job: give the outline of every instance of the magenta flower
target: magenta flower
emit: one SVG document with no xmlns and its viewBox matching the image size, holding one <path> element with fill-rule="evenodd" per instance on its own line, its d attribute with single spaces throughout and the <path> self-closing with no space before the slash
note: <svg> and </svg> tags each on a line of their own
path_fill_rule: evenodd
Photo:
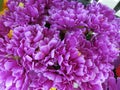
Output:
<svg viewBox="0 0 120 90">
<path fill-rule="evenodd" d="M 32 71 L 36 73 L 36 77 L 39 79 L 36 81 L 35 82 L 33 78 L 33 81 L 26 81 L 28 86 L 26 88 L 30 87 L 31 88 L 38 88 L 41 84 L 39 78 L 40 80 L 40 78 L 39 74 L 46 70 L 43 69 L 46 69 L 45 64 L 45 63 L 47 59 L 47 55 L 49 56 L 50 51 L 51 53 L 51 49 L 55 48 L 58 42 L 59 42 L 59 38 L 57 37 L 58 33 L 57 31 L 53 30 L 48 31 L 48 29 L 46 28 L 42 28 L 42 27 L 38 25 L 33 25 L 35 26 L 26 26 L 22 27 L 22 26 L 15 28 L 13 31 L 12 37 L 10 39 L 6 34 L 5 39 L 2 39 L 2 37 L 0 42 L 4 44 L 0 46 L 1 55 L 0 53 L 1 60 L 2 59 L 0 64 L 2 65 L 1 68 L 1 74 L 5 72 L 9 74 L 7 75 L 3 78 L 1 77 L 2 80 L 1 83 L 6 83 L 4 82 L 8 79 L 6 77 L 9 75 L 9 77 L 13 77 L 14 79 L 14 76 L 12 76 L 12 73 L 17 72 L 17 67 L 19 67 L 18 69 L 21 69 L 23 74 L 22 75 L 17 77 L 23 80 L 29 78 L 27 75 L 29 75 L 30 71 L 31 73 Z M 19 88 L 17 86 L 13 86 L 15 82 L 13 84 L 13 78 L 12 80 L 10 86 L 6 87 L 6 86 L 3 88 L 10 88 L 14 87 L 15 89 Z M 19 90 L 22 88 L 24 88 L 24 84 L 22 84 L 18 90 Z M 34 83 L 38 83 L 38 85 L 33 86 L 30 84 L 36 84 Z M 8 67 L 2 69 L 3 65 L 4 66 Z M 15 65 L 15 67 L 11 65 L 14 65 L 12 62 L 16 64 Z M 8 69 L 6 68 L 10 68 L 10 70 L 6 70 Z M 11 63 L 7 63 L 6 65 L 6 62 L 10 62 Z M 24 81 L 20 81 L 21 83 Z M 11 69 L 12 67 L 13 71 Z M 32 77 L 31 75 L 30 79 Z M 24 90 L 26 89 L 21 89 Z M 10 66 L 8 65 L 10 64 Z M 41 78 L 43 78 L 42 76 Z M 49 81 L 48 79 L 47 81 Z M 42 85 L 41 87 L 43 87 Z M 9 60 L 10 58 L 10 61 Z M 18 73 L 19 75 L 19 72 Z"/>
<path fill-rule="evenodd" d="M 108 84 L 109 90 L 119 90 L 120 88 L 120 78 L 118 76 L 117 81 L 114 77 L 110 77 L 108 81 Z"/>
<path fill-rule="evenodd" d="M 53 25 L 54 26 L 58 27 L 60 30 L 69 29 L 78 28 L 83 26 L 84 25 L 85 27 L 85 23 L 83 22 L 85 22 L 87 18 L 86 14 L 88 14 L 88 11 L 84 9 L 84 6 L 82 4 L 75 1 L 72 1 L 70 2 L 66 0 L 64 1 L 61 3 L 60 3 L 56 6 L 52 6 L 49 11 L 50 17 L 50 21 Z"/>
<path fill-rule="evenodd" d="M 5 15 L 0 16 L 0 86 L 1 90 L 105 90 L 107 87 L 111 90 L 118 90 L 120 81 L 118 77 L 116 83 L 113 73 L 113 69 L 116 68 L 119 63 L 120 36 L 119 32 L 120 28 L 120 22 L 119 24 L 120 19 L 116 18 L 114 11 L 110 9 L 104 5 L 95 2 L 86 6 L 79 2 L 70 0 L 16 0 L 9 0 L 7 4 L 8 9 Z M 115 88 L 112 88 L 114 84 Z"/>
<path fill-rule="evenodd" d="M 25 87 L 22 87 L 25 85 L 26 81 L 25 82 L 23 81 L 27 79 L 24 74 L 24 70 L 21 66 L 16 63 L 18 62 L 12 59 L 7 58 L 5 59 L 1 59 L 0 64 L 0 77 L 1 75 L 0 80 L 0 84 L 1 90 L 8 89 L 9 90 L 13 90 L 18 89 L 19 90 Z"/>
<path fill-rule="evenodd" d="M 92 90 L 92 89 L 94 90 L 99 87 L 99 90 L 102 90 L 102 83 L 108 78 L 109 74 L 109 73 L 113 68 L 113 66 L 108 62 L 112 62 L 110 61 L 101 54 L 95 50 L 97 52 L 94 52 L 94 47 L 96 46 L 92 46 L 90 42 L 89 42 L 81 35 L 79 31 L 77 32 L 75 32 L 67 33 L 67 36 L 66 36 L 64 41 L 55 49 L 57 50 L 53 50 L 51 54 L 51 61 L 50 59 L 47 63 L 48 66 L 47 67 L 48 70 L 46 75 L 47 75 L 46 77 L 54 82 L 54 86 L 60 89 L 61 90 L 63 89 L 63 85 L 65 84 L 64 88 L 65 90 L 69 89 L 70 90 L 74 90 L 75 88 L 79 89 Z M 76 87 L 74 87 L 74 84 L 78 86 Z M 69 85 L 69 87 L 66 86 Z M 61 83 L 64 82 L 66 83 Z M 102 61 L 101 59 L 102 57 Z M 72 83 L 69 83 L 70 82 Z"/>
<path fill-rule="evenodd" d="M 2 19 L 0 21 L 0 37 L 5 35 L 8 34 L 9 30 L 9 28 L 5 26 Z"/>
</svg>

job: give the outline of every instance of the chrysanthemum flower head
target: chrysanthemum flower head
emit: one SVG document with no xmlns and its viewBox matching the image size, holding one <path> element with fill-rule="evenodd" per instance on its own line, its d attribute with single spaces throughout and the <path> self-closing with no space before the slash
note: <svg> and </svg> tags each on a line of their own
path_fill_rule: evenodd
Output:
<svg viewBox="0 0 120 90">
<path fill-rule="evenodd" d="M 115 59 L 118 57 L 120 50 L 119 51 L 120 45 L 120 36 L 119 32 L 120 27 L 119 20 L 114 15 L 114 11 L 105 6 L 101 4 L 95 3 L 85 6 L 83 4 L 76 1 L 68 0 L 9 0 L 7 6 L 8 10 L 5 15 L 0 16 L 0 87 L 4 90 L 83 90 L 103 90 L 103 85 L 111 75 L 111 73 L 114 68 L 113 64 Z M 6 5 L 4 1 L 2 0 L 2 11 Z M 118 77 L 119 75 L 119 66 L 116 70 Z"/>
</svg>

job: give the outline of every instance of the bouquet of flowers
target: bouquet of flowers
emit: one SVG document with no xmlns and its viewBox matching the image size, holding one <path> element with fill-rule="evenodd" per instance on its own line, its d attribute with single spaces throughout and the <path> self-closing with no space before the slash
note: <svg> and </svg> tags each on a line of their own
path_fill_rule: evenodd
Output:
<svg viewBox="0 0 120 90">
<path fill-rule="evenodd" d="M 85 5 L 84 5 L 78 1 L 74 0 L 0 0 L 0 90 L 120 90 L 120 59 L 119 55 L 120 51 L 120 19 L 115 16 L 115 11 L 100 3 L 95 2 Z"/>
</svg>

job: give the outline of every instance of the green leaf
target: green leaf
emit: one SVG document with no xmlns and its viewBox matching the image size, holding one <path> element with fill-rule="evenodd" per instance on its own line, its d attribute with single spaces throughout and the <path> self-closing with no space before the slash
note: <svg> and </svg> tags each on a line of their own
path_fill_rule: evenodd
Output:
<svg viewBox="0 0 120 90">
<path fill-rule="evenodd" d="M 118 3 L 114 8 L 114 9 L 116 12 L 120 10 L 120 0 Z"/>
<path fill-rule="evenodd" d="M 86 34 L 86 39 L 89 40 L 92 38 L 93 34 L 93 32 L 91 31 Z"/>
<path fill-rule="evenodd" d="M 89 4 L 92 0 L 77 0 L 80 2 L 85 5 Z"/>
<path fill-rule="evenodd" d="M 3 9 L 3 6 L 4 0 L 0 0 L 0 11 L 4 10 Z"/>
</svg>

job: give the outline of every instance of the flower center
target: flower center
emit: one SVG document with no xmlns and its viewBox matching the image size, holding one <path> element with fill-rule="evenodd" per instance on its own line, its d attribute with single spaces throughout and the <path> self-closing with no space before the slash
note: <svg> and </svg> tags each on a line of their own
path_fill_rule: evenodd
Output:
<svg viewBox="0 0 120 90">
<path fill-rule="evenodd" d="M 7 33 L 8 38 L 10 38 L 11 39 L 13 35 L 13 30 L 10 30 L 8 34 Z"/>
<path fill-rule="evenodd" d="M 14 61 L 15 60 L 19 60 L 21 58 L 18 56 L 13 56 Z"/>
<path fill-rule="evenodd" d="M 18 6 L 20 7 L 24 7 L 24 3 L 20 2 Z"/>
<path fill-rule="evenodd" d="M 78 28 L 79 28 L 81 29 L 86 27 L 82 26 L 78 26 Z"/>
<path fill-rule="evenodd" d="M 9 58 L 10 58 L 14 60 L 20 60 L 20 57 L 19 56 L 7 55 L 4 57 Z"/>
<path fill-rule="evenodd" d="M 51 87 L 50 90 L 58 90 L 54 87 Z"/>
<path fill-rule="evenodd" d="M 7 9 L 7 4 L 8 0 L 0 0 L 0 15 L 3 15 Z"/>
<path fill-rule="evenodd" d="M 81 52 L 78 51 L 78 56 L 81 56 Z"/>
</svg>

